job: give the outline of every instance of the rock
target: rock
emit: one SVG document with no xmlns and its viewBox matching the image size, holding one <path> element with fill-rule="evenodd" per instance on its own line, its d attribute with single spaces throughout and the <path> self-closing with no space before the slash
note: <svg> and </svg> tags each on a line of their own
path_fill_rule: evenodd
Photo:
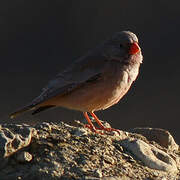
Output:
<svg viewBox="0 0 180 180">
<path fill-rule="evenodd" d="M 23 124 L 24 125 L 5 124 L 0 126 L 0 160 L 2 160 L 3 161 L 5 157 L 7 157 L 14 153 L 20 149 L 21 149 L 29 145 L 31 141 L 32 135 L 36 133 L 35 129 L 27 125 Z"/>
<path fill-rule="evenodd" d="M 132 153 L 136 158 L 140 160 L 147 166 L 153 169 L 161 170 L 169 172 L 176 172 L 177 170 L 176 162 L 171 158 L 168 154 L 152 145 L 149 145 L 141 140 L 130 140 L 128 139 L 123 141 L 120 143 L 124 148 L 125 146 L 126 150 L 132 152 Z"/>
<path fill-rule="evenodd" d="M 87 135 L 87 131 L 83 128 L 77 128 L 74 133 L 74 135 L 79 136 Z"/>
<path fill-rule="evenodd" d="M 100 169 L 96 169 L 94 172 L 94 176 L 100 178 L 102 177 L 102 173 Z"/>
<path fill-rule="evenodd" d="M 156 142 L 163 147 L 167 148 L 169 150 L 177 150 L 179 149 L 179 145 L 176 144 L 173 137 L 172 136 L 168 131 L 163 129 L 157 128 L 135 128 L 131 130 L 131 132 L 140 134 L 144 136 L 150 141 L 154 141 Z"/>
<path fill-rule="evenodd" d="M 105 155 L 103 157 L 104 162 L 110 164 L 114 164 L 115 163 L 115 159 L 114 161 L 113 157 Z"/>
<path fill-rule="evenodd" d="M 104 180 L 130 180 L 130 178 L 124 176 L 123 178 L 123 176 L 119 177 L 116 176 L 112 177 L 105 177 L 101 179 Z"/>
<path fill-rule="evenodd" d="M 108 133 L 104 132 L 104 135 L 93 133 L 80 122 L 76 122 L 77 126 L 71 126 L 63 122 L 57 123 L 48 123 L 44 122 L 33 126 L 25 125 L 7 124 L 1 125 L 0 132 L 0 155 L 1 159 L 0 170 L 0 179 L 7 180 L 14 179 L 33 180 L 38 179 L 49 180 L 68 179 L 109 180 L 114 180 L 123 179 L 121 180 L 136 179 L 178 179 L 179 175 L 177 171 L 180 167 L 180 153 L 176 143 L 172 141 L 173 137 L 167 132 L 168 136 L 162 140 L 164 138 L 156 138 L 156 143 L 146 135 L 129 132 L 121 131 L 118 133 Z M 150 129 L 151 133 L 157 129 Z M 109 126 L 105 121 L 102 123 Z M 171 139 L 169 143 L 167 139 Z"/>
<path fill-rule="evenodd" d="M 16 154 L 16 160 L 21 163 L 23 163 L 28 162 L 32 160 L 32 155 L 28 152 L 23 151 L 21 152 Z"/>
</svg>

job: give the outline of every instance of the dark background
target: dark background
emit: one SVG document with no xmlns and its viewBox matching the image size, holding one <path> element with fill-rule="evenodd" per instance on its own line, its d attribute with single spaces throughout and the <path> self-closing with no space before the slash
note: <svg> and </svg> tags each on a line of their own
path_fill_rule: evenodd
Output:
<svg viewBox="0 0 180 180">
<path fill-rule="evenodd" d="M 178 0 L 170 1 L 166 0 L 152 1 L 146 1 L 142 0 L 136 1 L 128 0 L 124 1 L 90 0 L 78 0 L 38 1 L 8 0 L 0 2 L 0 82 L 1 86 L 0 91 L 0 123 L 21 123 L 19 122 L 34 123 L 37 121 L 71 121 L 75 119 L 83 119 L 82 113 L 60 108 L 42 113 L 33 117 L 29 114 L 19 117 L 14 120 L 10 120 L 7 115 L 11 112 L 24 105 L 30 101 L 40 93 L 42 87 L 59 72 L 78 57 L 84 54 L 90 49 L 100 43 L 115 32 L 125 30 L 130 30 L 138 35 L 144 57 L 144 61 L 141 67 L 139 77 L 126 96 L 122 99 L 120 103 L 104 111 L 96 112 L 100 119 L 107 120 L 114 127 L 122 129 L 129 129 L 135 127 L 151 127 L 164 128 L 170 131 L 180 144 L 179 124 L 180 106 L 179 99 L 180 85 L 179 81 L 180 73 L 179 69 L 180 63 L 180 4 Z"/>
</svg>

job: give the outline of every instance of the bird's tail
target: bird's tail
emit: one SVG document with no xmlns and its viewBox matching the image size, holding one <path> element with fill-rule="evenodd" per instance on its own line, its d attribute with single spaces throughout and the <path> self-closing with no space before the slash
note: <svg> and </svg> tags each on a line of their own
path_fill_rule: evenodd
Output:
<svg viewBox="0 0 180 180">
<path fill-rule="evenodd" d="M 28 105 L 10 114 L 10 118 L 13 119 L 14 118 L 22 113 L 33 110 L 36 108 L 34 105 Z"/>
</svg>

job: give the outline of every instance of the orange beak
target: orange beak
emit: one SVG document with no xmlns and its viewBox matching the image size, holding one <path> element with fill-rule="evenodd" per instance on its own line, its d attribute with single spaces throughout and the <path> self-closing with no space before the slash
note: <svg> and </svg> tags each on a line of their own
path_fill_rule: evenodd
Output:
<svg viewBox="0 0 180 180">
<path fill-rule="evenodd" d="M 129 54 L 132 55 L 133 55 L 139 52 L 140 50 L 140 48 L 137 42 L 135 42 L 130 45 Z"/>
</svg>

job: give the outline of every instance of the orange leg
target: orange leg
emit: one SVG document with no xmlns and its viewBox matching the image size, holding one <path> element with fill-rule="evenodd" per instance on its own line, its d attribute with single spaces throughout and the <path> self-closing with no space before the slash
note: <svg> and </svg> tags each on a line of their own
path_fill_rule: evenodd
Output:
<svg viewBox="0 0 180 180">
<path fill-rule="evenodd" d="M 103 125 L 96 115 L 92 112 L 90 112 L 90 113 L 95 120 L 99 126 L 99 128 L 95 127 L 91 121 L 91 119 L 89 117 L 87 112 L 85 112 L 83 113 L 85 117 L 88 122 L 88 124 L 84 126 L 90 129 L 94 132 L 96 133 L 103 134 L 103 133 L 96 131 L 98 130 L 102 130 L 110 132 L 113 131 L 117 131 L 119 134 L 119 130 L 117 129 L 111 128 L 107 128 L 103 126 Z"/>
<path fill-rule="evenodd" d="M 97 123 L 100 127 L 101 128 L 95 128 L 98 129 L 110 132 L 113 131 L 117 131 L 119 134 L 119 130 L 117 129 L 111 128 L 107 128 L 103 126 L 103 125 L 96 115 L 92 112 L 90 112 L 90 113 L 93 117 Z M 92 122 L 91 121 L 91 123 L 92 123 Z"/>
<path fill-rule="evenodd" d="M 92 122 L 91 121 L 91 120 L 88 115 L 87 112 L 85 112 L 83 113 L 85 117 L 88 122 L 89 126 L 86 127 L 88 127 L 94 131 L 95 129 L 95 128 Z"/>
<path fill-rule="evenodd" d="M 90 129 L 94 132 L 96 133 L 103 134 L 103 133 L 97 131 L 95 127 L 91 121 L 91 119 L 89 117 L 87 112 L 85 112 L 83 113 L 85 117 L 88 122 L 88 124 L 84 126 Z"/>
</svg>

